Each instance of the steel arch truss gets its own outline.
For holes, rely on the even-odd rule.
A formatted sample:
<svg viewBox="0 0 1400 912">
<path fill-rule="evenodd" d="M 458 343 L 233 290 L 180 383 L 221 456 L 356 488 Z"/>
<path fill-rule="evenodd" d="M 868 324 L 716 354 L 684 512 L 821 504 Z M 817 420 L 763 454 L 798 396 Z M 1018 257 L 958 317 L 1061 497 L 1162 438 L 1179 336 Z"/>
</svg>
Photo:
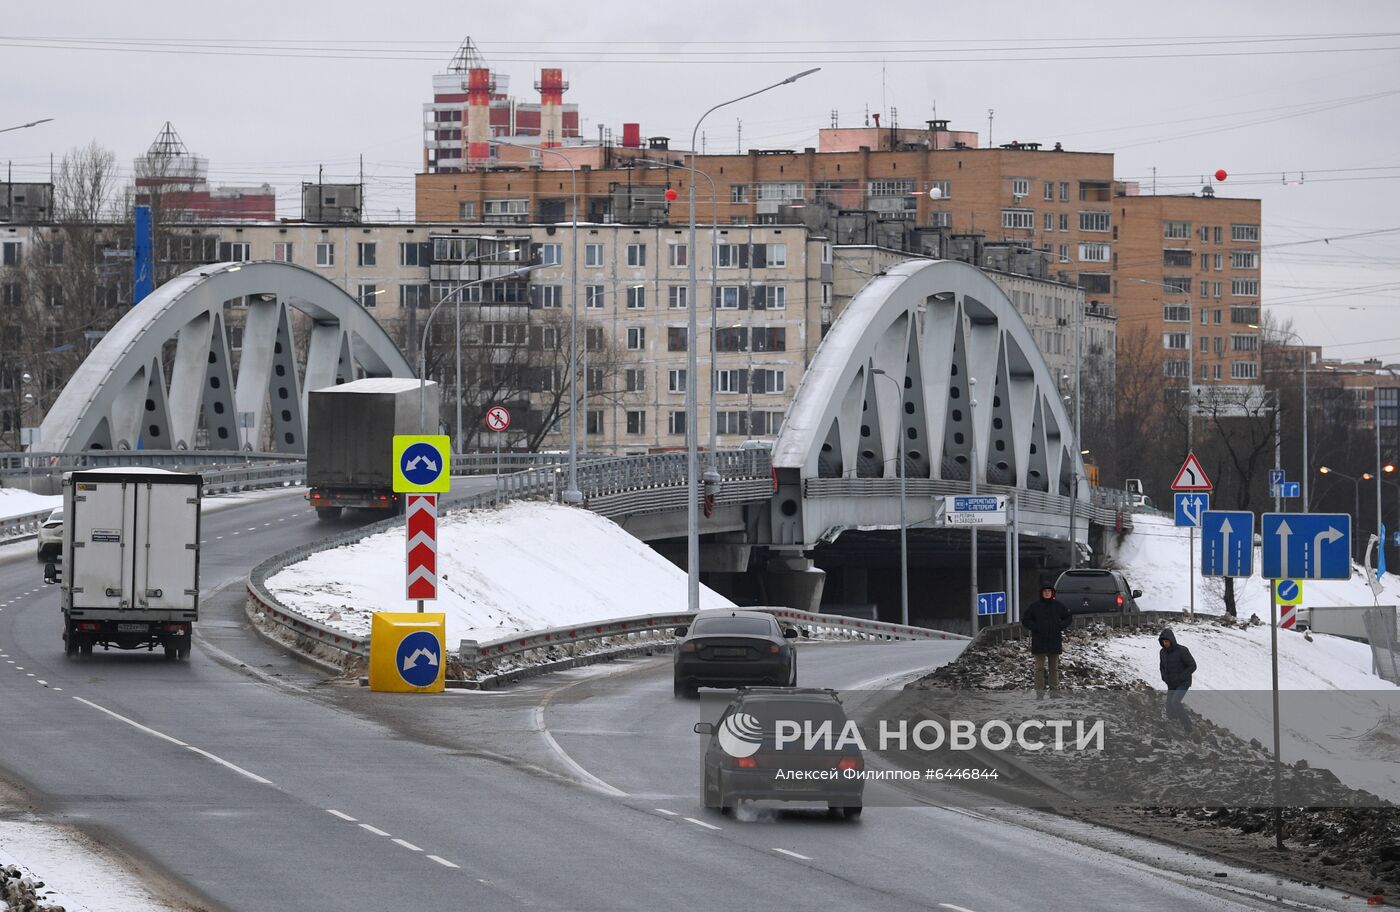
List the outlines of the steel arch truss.
<svg viewBox="0 0 1400 912">
<path fill-rule="evenodd" d="M 1085 474 L 1073 441 L 1073 427 L 1054 379 L 1024 321 L 1004 292 L 980 270 L 957 261 L 906 261 L 866 284 L 833 325 L 806 371 L 775 444 L 773 461 L 781 483 L 803 485 L 800 499 L 791 495 L 774 515 L 776 541 L 798 544 L 829 536 L 843 527 L 886 524 L 888 509 L 872 504 L 841 519 L 823 516 L 806 501 L 816 491 L 889 495 L 888 485 L 854 483 L 862 479 L 897 479 L 905 471 L 920 517 L 929 519 L 928 492 L 964 489 L 974 469 L 979 483 L 1028 492 L 1027 501 L 1047 505 L 1069 497 Z M 897 465 L 900 436 L 905 444 L 904 467 Z M 1068 537 L 1068 523 L 1064 521 L 1058 537 Z"/>
<path fill-rule="evenodd" d="M 209 450 L 252 449 L 268 430 L 275 452 L 305 453 L 307 391 L 366 376 L 414 377 L 414 370 L 385 331 L 361 305 L 332 282 L 307 269 L 278 261 L 210 265 L 191 270 L 161 286 L 124 316 L 83 361 L 46 416 L 41 429 L 42 446 L 49 451 L 72 452 L 89 449 L 195 449 L 202 418 Z M 234 304 L 245 314 L 236 372 L 225 307 Z M 295 336 L 294 310 L 309 318 L 309 337 L 302 341 Z"/>
</svg>

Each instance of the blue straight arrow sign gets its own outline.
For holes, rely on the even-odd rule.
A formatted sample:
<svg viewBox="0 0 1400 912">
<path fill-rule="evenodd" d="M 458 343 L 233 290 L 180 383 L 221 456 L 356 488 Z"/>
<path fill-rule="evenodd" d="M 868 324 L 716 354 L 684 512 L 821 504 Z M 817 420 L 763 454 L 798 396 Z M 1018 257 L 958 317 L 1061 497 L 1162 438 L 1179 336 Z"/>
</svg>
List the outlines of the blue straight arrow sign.
<svg viewBox="0 0 1400 912">
<path fill-rule="evenodd" d="M 1247 511 L 1208 511 L 1202 516 L 1201 563 L 1201 573 L 1203 577 L 1247 577 L 1253 574 L 1253 539 L 1254 515 Z"/>
</svg>

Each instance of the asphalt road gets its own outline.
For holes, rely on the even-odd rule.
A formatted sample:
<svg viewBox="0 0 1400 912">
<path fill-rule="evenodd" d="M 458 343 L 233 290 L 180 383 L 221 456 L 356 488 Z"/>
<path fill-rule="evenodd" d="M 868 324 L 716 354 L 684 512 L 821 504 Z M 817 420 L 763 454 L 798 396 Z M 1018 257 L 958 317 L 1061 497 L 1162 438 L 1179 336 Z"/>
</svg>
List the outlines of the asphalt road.
<svg viewBox="0 0 1400 912">
<path fill-rule="evenodd" d="M 697 705 L 671 697 L 668 658 L 641 659 L 540 678 L 501 693 L 452 692 L 431 698 L 379 695 L 328 678 L 255 636 L 242 615 L 243 576 L 261 558 L 327 533 L 295 494 L 208 513 L 203 524 L 205 600 L 191 661 L 171 664 L 158 654 L 112 652 L 74 661 L 62 655 L 57 590 L 44 588 L 29 546 L 0 560 L 0 773 L 25 788 L 50 817 L 77 825 L 160 870 L 209 908 L 347 910 L 452 907 L 488 910 L 808 909 L 813 910 L 1150 910 L 1278 908 L 1281 895 L 1311 908 L 1356 908 L 1354 900 L 1189 858 L 1143 841 L 1058 825 L 1030 814 L 1001 816 L 935 807 L 871 808 L 858 824 L 795 811 L 736 821 L 705 809 L 698 798 Z M 888 685 L 953 657 L 956 644 L 935 642 L 899 645 L 802 645 L 802 683 L 847 688 Z"/>
</svg>

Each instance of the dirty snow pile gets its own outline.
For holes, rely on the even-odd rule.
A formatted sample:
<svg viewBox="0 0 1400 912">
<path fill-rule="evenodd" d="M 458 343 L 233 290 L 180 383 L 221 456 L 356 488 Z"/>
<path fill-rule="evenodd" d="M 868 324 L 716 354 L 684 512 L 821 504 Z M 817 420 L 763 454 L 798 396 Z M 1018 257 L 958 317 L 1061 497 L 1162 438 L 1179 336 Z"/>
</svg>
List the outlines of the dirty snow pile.
<svg viewBox="0 0 1400 912">
<path fill-rule="evenodd" d="M 1189 530 L 1175 527 L 1171 516 L 1134 515 L 1132 531 L 1110 544 L 1107 554 L 1110 565 L 1122 570 L 1135 588 L 1141 589 L 1144 595 L 1136 600 L 1143 611 L 1187 611 L 1190 593 L 1187 581 L 1192 561 Z M 1304 582 L 1304 606 L 1371 606 L 1377 602 L 1358 565 L 1350 580 Z M 1238 617 L 1247 618 L 1253 613 L 1266 620 L 1269 616 L 1269 584 L 1256 573 L 1253 577 L 1236 579 L 1235 594 Z M 1222 579 L 1200 577 L 1200 537 L 1198 533 L 1195 543 L 1195 606 L 1198 613 L 1224 614 Z M 1388 573 L 1381 603 L 1393 604 L 1400 590 L 1400 576 Z M 1256 572 L 1262 567 L 1257 546 L 1253 562 Z"/>
<path fill-rule="evenodd" d="M 0 520 L 37 513 L 58 508 L 62 505 L 62 495 L 42 495 L 11 487 L 0 487 Z"/>
<path fill-rule="evenodd" d="M 499 509 L 450 513 L 439 519 L 439 599 L 426 607 L 446 614 L 447 643 L 468 639 L 487 641 L 514 633 L 602 620 L 686 610 L 686 573 L 614 523 L 587 510 L 540 503 L 513 503 Z M 282 570 L 267 581 L 268 589 L 289 609 L 358 637 L 368 634 L 374 611 L 415 611 L 417 605 L 404 597 L 405 532 L 399 527 L 341 548 L 320 552 Z M 731 602 L 702 586 L 701 608 L 733 607 Z"/>
</svg>

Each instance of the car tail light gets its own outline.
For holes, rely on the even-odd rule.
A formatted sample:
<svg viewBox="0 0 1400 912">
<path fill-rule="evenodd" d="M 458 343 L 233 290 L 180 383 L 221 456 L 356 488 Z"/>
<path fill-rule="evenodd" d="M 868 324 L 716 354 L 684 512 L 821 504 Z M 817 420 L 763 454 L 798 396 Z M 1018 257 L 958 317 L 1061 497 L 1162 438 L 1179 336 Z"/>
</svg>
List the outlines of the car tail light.
<svg viewBox="0 0 1400 912">
<path fill-rule="evenodd" d="M 102 629 L 102 623 L 84 622 L 80 622 L 75 625 L 77 630 L 82 631 L 96 632 Z"/>
<path fill-rule="evenodd" d="M 693 653 L 697 651 L 697 646 L 693 641 L 682 643 L 679 648 L 679 651 L 685 653 Z"/>
<path fill-rule="evenodd" d="M 184 633 L 187 629 L 187 625 L 179 623 L 168 623 L 163 625 L 163 631 L 170 633 Z"/>
<path fill-rule="evenodd" d="M 781 649 L 780 645 L 776 644 L 770 645 L 769 654 L 776 654 L 780 653 Z"/>
<path fill-rule="evenodd" d="M 749 757 L 736 758 L 736 766 L 745 769 L 757 769 L 757 759 L 751 756 Z"/>
<path fill-rule="evenodd" d="M 387 501 L 388 497 L 385 495 L 380 494 L 382 495 L 378 495 L 378 500 L 381 501 Z"/>
<path fill-rule="evenodd" d="M 1125 598 L 1120 594 L 1116 596 L 1116 601 L 1117 607 L 1122 608 L 1125 603 Z"/>
<path fill-rule="evenodd" d="M 862 761 L 860 757 L 843 757 L 838 764 L 838 769 L 842 771 L 853 771 L 862 769 Z"/>
<path fill-rule="evenodd" d="M 322 499 L 323 495 L 319 492 L 313 491 L 309 498 L 313 500 Z"/>
</svg>

